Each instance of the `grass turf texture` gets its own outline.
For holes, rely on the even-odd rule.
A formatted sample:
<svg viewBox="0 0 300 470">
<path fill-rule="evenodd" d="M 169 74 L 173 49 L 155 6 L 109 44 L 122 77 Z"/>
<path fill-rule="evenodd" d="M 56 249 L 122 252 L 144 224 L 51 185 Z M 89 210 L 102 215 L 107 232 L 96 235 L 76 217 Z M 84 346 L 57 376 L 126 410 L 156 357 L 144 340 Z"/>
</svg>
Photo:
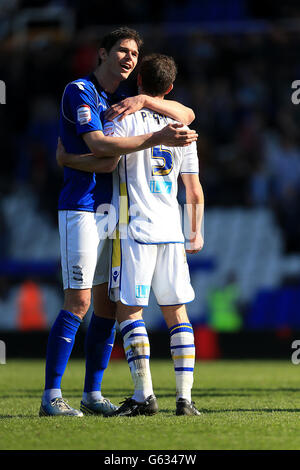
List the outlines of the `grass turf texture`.
<svg viewBox="0 0 300 470">
<path fill-rule="evenodd" d="M 0 450 L 234 450 L 238 449 L 245 450 L 300 449 L 300 369 L 287 361 L 233 361 L 197 362 L 196 367 L 193 398 L 202 413 L 200 417 L 175 417 L 174 376 L 171 361 L 152 361 L 151 367 L 155 392 L 159 402 L 160 412 L 153 417 L 111 418 L 88 416 L 81 418 L 38 418 L 44 375 L 44 362 L 37 360 L 16 361 L 10 360 L 4 365 L 0 365 Z M 126 361 L 112 361 L 104 377 L 103 393 L 115 403 L 132 394 L 132 385 Z M 70 360 L 63 382 L 63 394 L 71 406 L 78 407 L 81 399 L 84 369 L 84 361 Z"/>
</svg>

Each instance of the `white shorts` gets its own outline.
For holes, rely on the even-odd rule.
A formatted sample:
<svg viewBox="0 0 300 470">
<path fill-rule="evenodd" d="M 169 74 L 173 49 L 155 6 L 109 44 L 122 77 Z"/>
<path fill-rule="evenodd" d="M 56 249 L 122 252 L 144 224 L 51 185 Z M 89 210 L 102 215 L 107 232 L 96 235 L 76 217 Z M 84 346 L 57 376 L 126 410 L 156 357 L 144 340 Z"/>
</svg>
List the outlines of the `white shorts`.
<svg viewBox="0 0 300 470">
<path fill-rule="evenodd" d="M 105 229 L 108 216 L 95 213 L 81 211 L 65 210 L 59 212 L 59 225 L 61 256 L 62 273 L 64 289 L 81 289 L 92 288 L 92 286 L 108 282 L 109 274 L 109 263 L 111 252 L 111 241 L 107 236 Z"/>
<path fill-rule="evenodd" d="M 116 238 L 113 242 L 109 286 L 110 298 L 114 301 L 120 300 L 123 304 L 134 306 L 147 306 L 149 301 L 150 290 L 151 286 L 159 306 L 163 306 L 184 304 L 193 300 L 195 296 L 194 291 L 191 285 L 189 272 L 184 245 L 180 243 L 160 244 L 141 244 L 129 237 L 125 239 Z"/>
</svg>

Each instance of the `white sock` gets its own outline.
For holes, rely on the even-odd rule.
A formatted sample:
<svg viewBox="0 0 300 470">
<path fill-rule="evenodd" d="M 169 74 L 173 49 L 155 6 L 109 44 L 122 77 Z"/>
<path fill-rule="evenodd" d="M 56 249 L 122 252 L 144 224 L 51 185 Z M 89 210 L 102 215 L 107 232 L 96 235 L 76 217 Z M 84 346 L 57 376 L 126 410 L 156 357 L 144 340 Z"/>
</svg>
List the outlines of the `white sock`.
<svg viewBox="0 0 300 470">
<path fill-rule="evenodd" d="M 56 398 L 61 398 L 62 396 L 62 394 L 61 389 L 48 389 L 44 390 L 42 398 L 42 403 L 47 403 Z"/>
<path fill-rule="evenodd" d="M 153 388 L 149 362 L 150 354 L 150 348 L 148 334 L 143 320 L 127 320 L 120 323 L 120 328 L 123 339 L 124 350 L 129 365 L 132 378 L 134 385 L 134 393 L 132 397 L 135 400 L 142 403 L 148 396 L 153 394 Z"/>
<path fill-rule="evenodd" d="M 83 392 L 83 394 L 82 399 L 84 403 L 90 403 L 101 400 L 102 396 L 101 392 L 99 391 L 93 391 L 89 392 Z"/>
<path fill-rule="evenodd" d="M 170 342 L 171 354 L 173 359 L 174 365 L 176 384 L 176 402 L 179 398 L 183 398 L 191 402 L 191 392 L 193 384 L 193 376 L 195 360 L 195 350 L 193 330 L 191 323 L 182 323 L 173 326 L 170 330 Z"/>
</svg>

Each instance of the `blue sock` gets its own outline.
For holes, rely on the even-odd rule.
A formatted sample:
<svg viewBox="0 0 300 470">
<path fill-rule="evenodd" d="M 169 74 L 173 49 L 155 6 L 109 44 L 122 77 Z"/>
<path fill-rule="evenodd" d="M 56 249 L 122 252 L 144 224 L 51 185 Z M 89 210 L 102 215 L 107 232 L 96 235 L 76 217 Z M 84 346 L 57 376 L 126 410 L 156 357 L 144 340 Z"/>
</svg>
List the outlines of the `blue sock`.
<svg viewBox="0 0 300 470">
<path fill-rule="evenodd" d="M 90 322 L 87 333 L 85 345 L 86 359 L 86 371 L 84 389 L 84 393 L 87 393 L 96 391 L 101 392 L 101 385 L 104 372 L 108 365 L 113 347 L 115 336 L 115 320 L 99 317 L 97 317 L 93 312 Z"/>
<path fill-rule="evenodd" d="M 72 313 L 65 310 L 61 310 L 52 327 L 49 335 L 46 356 L 46 373 L 45 390 L 52 389 L 60 389 L 62 377 L 64 373 L 75 342 L 75 336 L 82 321 L 77 316 Z"/>
</svg>

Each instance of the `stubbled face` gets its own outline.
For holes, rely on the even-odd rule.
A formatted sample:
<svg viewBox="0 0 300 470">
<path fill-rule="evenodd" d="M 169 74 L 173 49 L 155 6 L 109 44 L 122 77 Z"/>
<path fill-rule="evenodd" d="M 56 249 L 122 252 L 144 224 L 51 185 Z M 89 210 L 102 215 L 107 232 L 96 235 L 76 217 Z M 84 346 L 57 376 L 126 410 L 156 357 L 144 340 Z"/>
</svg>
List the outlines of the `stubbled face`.
<svg viewBox="0 0 300 470">
<path fill-rule="evenodd" d="M 117 42 L 112 48 L 102 59 L 110 73 L 116 78 L 118 78 L 122 80 L 126 80 L 134 69 L 137 64 L 138 58 L 139 53 L 137 45 L 135 41 L 131 39 L 124 39 Z"/>
</svg>

